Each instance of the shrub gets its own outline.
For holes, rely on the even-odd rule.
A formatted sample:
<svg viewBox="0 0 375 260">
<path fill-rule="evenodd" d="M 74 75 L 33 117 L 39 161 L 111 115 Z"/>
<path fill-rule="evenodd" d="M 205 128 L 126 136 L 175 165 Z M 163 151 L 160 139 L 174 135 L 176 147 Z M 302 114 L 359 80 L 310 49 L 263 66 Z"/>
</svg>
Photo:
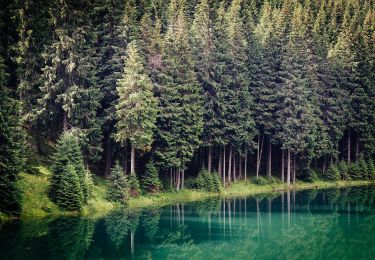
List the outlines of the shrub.
<svg viewBox="0 0 375 260">
<path fill-rule="evenodd" d="M 368 165 L 368 173 L 371 180 L 374 180 L 375 178 L 375 168 L 374 161 L 371 159 L 369 159 L 368 162 L 367 167 Z"/>
<path fill-rule="evenodd" d="M 346 162 L 342 160 L 342 161 L 339 162 L 337 166 L 340 173 L 341 179 L 345 180 L 349 180 L 351 179 L 348 171 L 348 166 Z"/>
<path fill-rule="evenodd" d="M 115 165 L 111 170 L 111 172 L 109 177 L 110 181 L 110 186 L 107 192 L 107 198 L 112 201 L 119 202 L 123 204 L 125 203 L 128 198 L 129 188 L 130 186 L 129 181 L 125 174 L 124 174 L 123 170 L 118 161 L 116 161 Z"/>
<path fill-rule="evenodd" d="M 81 196 L 80 200 L 82 204 L 86 204 L 91 193 L 92 185 L 92 181 L 88 172 L 84 167 L 83 158 L 78 139 L 73 130 L 63 134 L 59 139 L 56 146 L 56 151 L 53 156 L 54 162 L 52 166 L 52 170 L 51 183 L 49 189 L 49 196 L 53 202 L 57 203 L 61 207 L 69 210 L 70 207 L 63 206 L 60 202 L 65 200 L 66 198 L 61 199 L 60 196 L 62 196 L 64 187 L 68 187 L 62 182 L 67 180 L 68 177 L 73 179 L 73 171 L 67 172 L 67 166 L 69 165 L 74 168 L 74 172 L 78 179 L 78 184 L 80 192 L 77 192 L 77 195 Z M 66 174 L 70 174 L 69 176 L 65 176 Z"/>
<path fill-rule="evenodd" d="M 279 179 L 273 176 L 269 177 L 268 175 L 267 177 L 259 176 L 260 177 L 256 178 L 253 180 L 254 184 L 259 185 L 266 185 L 275 184 L 279 184 L 282 182 Z"/>
<path fill-rule="evenodd" d="M 142 180 L 142 187 L 146 190 L 151 193 L 157 193 L 160 191 L 161 187 L 161 181 L 160 181 L 157 168 L 156 168 L 154 163 L 152 160 L 146 164 L 145 174 Z"/>
<path fill-rule="evenodd" d="M 135 175 L 131 175 L 128 177 L 129 185 L 130 191 L 129 189 L 130 196 L 135 197 L 139 196 L 140 192 L 141 192 L 140 188 L 140 184 L 138 179 L 136 175 L 134 174 Z"/>
<path fill-rule="evenodd" d="M 59 207 L 66 210 L 77 211 L 81 210 L 84 203 L 83 198 L 83 194 L 82 188 L 80 184 L 79 179 L 74 166 L 69 162 L 62 173 L 58 190 L 56 192 L 57 196 L 57 200 L 56 202 Z"/>
<path fill-rule="evenodd" d="M 314 169 L 309 169 L 308 172 L 308 178 L 307 178 L 309 182 L 313 182 L 321 180 L 320 179 L 319 173 Z"/>
<path fill-rule="evenodd" d="M 357 163 L 350 163 L 348 166 L 348 173 L 351 178 L 352 179 L 357 180 L 361 180 L 362 178 L 361 170 L 360 169 Z"/>
<path fill-rule="evenodd" d="M 370 175 L 368 171 L 368 166 L 366 162 L 362 156 L 358 161 L 357 163 L 358 163 L 359 170 L 361 173 L 362 179 L 364 180 L 368 180 L 370 179 Z"/>
<path fill-rule="evenodd" d="M 339 170 L 336 164 L 332 164 L 332 166 L 331 164 L 325 173 L 324 172 L 324 177 L 329 180 L 336 181 L 340 180 L 341 177 L 340 174 Z"/>
<path fill-rule="evenodd" d="M 209 192 L 220 192 L 222 187 L 221 186 L 221 182 L 217 174 L 218 173 L 210 173 L 204 168 L 202 168 L 197 177 L 195 180 L 195 185 L 194 185 L 197 189 Z"/>
</svg>

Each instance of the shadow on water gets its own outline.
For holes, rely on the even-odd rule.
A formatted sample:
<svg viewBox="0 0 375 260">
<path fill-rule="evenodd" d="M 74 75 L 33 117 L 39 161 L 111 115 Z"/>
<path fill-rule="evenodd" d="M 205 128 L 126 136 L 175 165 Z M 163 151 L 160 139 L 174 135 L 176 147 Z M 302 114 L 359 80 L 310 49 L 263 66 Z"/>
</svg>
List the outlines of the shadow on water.
<svg viewBox="0 0 375 260">
<path fill-rule="evenodd" d="M 145 259 L 237 259 L 244 258 L 299 259 L 371 259 L 375 253 L 375 187 L 354 187 L 345 189 L 313 190 L 300 192 L 288 191 L 275 195 L 265 195 L 249 198 L 215 198 L 187 204 L 182 203 L 161 208 L 153 208 L 138 210 L 121 209 L 113 212 L 98 220 L 73 217 L 67 218 L 14 221 L 0 225 L 0 259 L 96 259 L 100 258 Z"/>
</svg>

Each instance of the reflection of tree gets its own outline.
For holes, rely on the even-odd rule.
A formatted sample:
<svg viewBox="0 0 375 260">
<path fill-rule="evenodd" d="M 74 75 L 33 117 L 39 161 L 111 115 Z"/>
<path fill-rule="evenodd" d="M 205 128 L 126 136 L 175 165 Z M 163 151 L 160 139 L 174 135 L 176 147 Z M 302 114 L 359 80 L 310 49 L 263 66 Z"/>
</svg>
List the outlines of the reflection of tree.
<svg viewBox="0 0 375 260">
<path fill-rule="evenodd" d="M 128 235 L 129 231 L 135 232 L 138 226 L 139 222 L 139 211 L 119 210 L 120 211 L 115 211 L 111 213 L 105 217 L 105 223 L 106 231 L 111 241 L 117 249 L 118 249 L 126 236 Z"/>
<path fill-rule="evenodd" d="M 160 215 L 160 209 L 158 208 L 151 208 L 153 209 L 146 210 L 142 216 L 143 216 L 142 221 L 142 225 L 144 229 L 145 235 L 149 240 L 151 242 L 153 242 L 157 235 L 159 229 Z"/>
<path fill-rule="evenodd" d="M 91 243 L 93 234 L 95 229 L 95 225 L 91 220 L 79 218 L 61 218 L 55 220 L 50 223 L 50 226 L 47 240 L 48 242 L 51 255 L 51 258 L 62 259 L 80 259 L 84 257 L 86 251 Z"/>
</svg>

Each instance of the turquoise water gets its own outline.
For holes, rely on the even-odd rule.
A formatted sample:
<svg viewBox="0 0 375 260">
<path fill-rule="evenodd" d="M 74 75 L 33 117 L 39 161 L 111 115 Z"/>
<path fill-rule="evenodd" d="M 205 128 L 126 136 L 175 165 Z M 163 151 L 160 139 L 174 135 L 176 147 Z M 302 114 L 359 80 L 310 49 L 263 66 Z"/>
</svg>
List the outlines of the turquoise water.
<svg viewBox="0 0 375 260">
<path fill-rule="evenodd" d="M 0 225 L 0 259 L 175 259 L 349 259 L 375 259 L 375 187 L 357 187 L 353 188 L 319 191 L 287 192 L 247 198 L 215 199 L 185 204 L 131 211 L 125 209 L 114 212 L 103 218 L 95 221 L 82 218 L 62 218 L 51 220 L 45 219 L 10 222 Z"/>
</svg>

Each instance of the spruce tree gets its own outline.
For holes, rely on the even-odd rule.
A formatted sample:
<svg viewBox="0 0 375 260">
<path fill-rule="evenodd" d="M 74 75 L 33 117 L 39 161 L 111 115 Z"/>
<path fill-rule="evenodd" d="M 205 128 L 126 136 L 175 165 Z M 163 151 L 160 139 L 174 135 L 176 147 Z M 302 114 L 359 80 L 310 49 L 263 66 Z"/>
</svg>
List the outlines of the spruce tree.
<svg viewBox="0 0 375 260">
<path fill-rule="evenodd" d="M 11 98 L 7 87 L 8 81 L 8 74 L 5 70 L 4 59 L 0 56 L 0 135 L 0 141 L 1 145 L 0 154 L 0 212 L 18 215 L 21 209 L 20 200 L 21 200 L 20 193 L 17 187 L 16 183 L 18 179 L 18 175 L 22 168 L 23 163 L 22 152 L 22 134 L 20 126 L 20 120 L 18 116 L 18 107 L 15 101 Z"/>
<path fill-rule="evenodd" d="M 142 59 L 135 42 L 133 42 L 129 45 L 128 52 L 128 57 L 125 63 L 124 76 L 117 82 L 117 92 L 119 97 L 115 107 L 116 111 L 116 129 L 115 140 L 123 144 L 129 140 L 131 144 L 131 167 L 130 174 L 135 176 L 135 149 L 145 152 L 150 150 L 153 139 L 153 132 L 155 128 L 155 124 L 157 113 L 157 101 L 153 94 L 152 90 L 153 86 L 151 80 L 145 72 Z"/>
<path fill-rule="evenodd" d="M 186 16 L 185 15 L 184 2 L 180 3 L 177 10 L 171 11 L 175 6 L 177 1 L 171 1 L 170 6 L 170 13 L 168 29 L 164 41 L 163 60 L 164 66 L 160 89 L 160 110 L 158 120 L 158 141 L 156 149 L 156 154 L 161 162 L 164 169 L 170 169 L 177 172 L 178 176 L 176 186 L 177 190 L 183 187 L 184 171 L 194 152 L 198 147 L 200 143 L 199 137 L 202 131 L 202 122 L 201 89 L 197 83 L 188 36 Z"/>
<path fill-rule="evenodd" d="M 129 181 L 122 168 L 118 161 L 116 161 L 114 166 L 111 170 L 110 177 L 109 175 L 110 184 L 110 188 L 108 189 L 107 198 L 112 201 L 123 203 L 127 201 L 129 194 Z"/>
<path fill-rule="evenodd" d="M 53 17 L 54 39 L 43 54 L 45 61 L 42 78 L 43 84 L 40 88 L 41 90 L 41 96 L 38 100 L 38 106 L 34 109 L 40 120 L 46 124 L 56 132 L 67 131 L 71 128 L 79 128 L 83 135 L 83 149 L 86 160 L 93 162 L 98 160 L 101 150 L 101 121 L 97 116 L 98 109 L 100 105 L 101 95 L 96 84 L 95 70 L 96 66 L 95 50 L 93 47 L 93 35 L 91 31 L 91 24 L 87 13 L 90 6 L 89 2 L 84 0 L 74 3 L 65 0 L 59 2 L 56 8 L 56 15 Z"/>
<path fill-rule="evenodd" d="M 160 191 L 161 187 L 161 180 L 160 182 L 158 171 L 152 159 L 146 164 L 145 169 L 145 175 L 143 176 L 142 183 L 143 189 L 151 193 L 157 193 Z"/>
</svg>

